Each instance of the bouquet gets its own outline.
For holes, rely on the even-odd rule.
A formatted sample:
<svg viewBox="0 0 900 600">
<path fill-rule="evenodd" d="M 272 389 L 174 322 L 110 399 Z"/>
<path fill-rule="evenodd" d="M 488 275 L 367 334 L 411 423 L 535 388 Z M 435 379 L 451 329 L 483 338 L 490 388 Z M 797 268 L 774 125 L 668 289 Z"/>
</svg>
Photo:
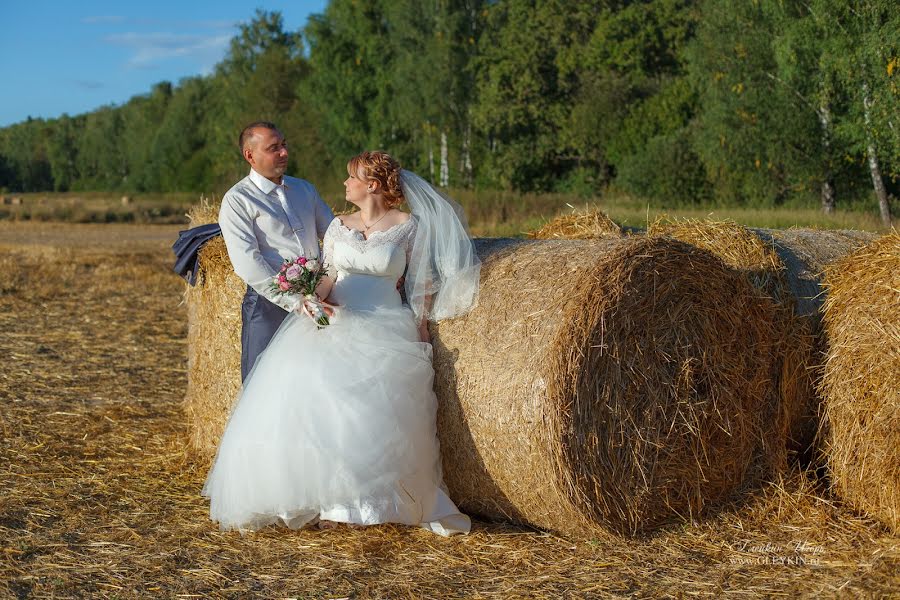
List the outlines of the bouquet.
<svg viewBox="0 0 900 600">
<path fill-rule="evenodd" d="M 300 257 L 292 260 L 285 260 L 278 273 L 270 284 L 270 288 L 274 293 L 282 295 L 287 294 L 297 294 L 303 296 L 307 304 L 307 308 L 320 328 L 329 325 L 329 320 L 320 303 L 316 300 L 315 291 L 318 284 L 325 275 L 318 260 Z"/>
</svg>

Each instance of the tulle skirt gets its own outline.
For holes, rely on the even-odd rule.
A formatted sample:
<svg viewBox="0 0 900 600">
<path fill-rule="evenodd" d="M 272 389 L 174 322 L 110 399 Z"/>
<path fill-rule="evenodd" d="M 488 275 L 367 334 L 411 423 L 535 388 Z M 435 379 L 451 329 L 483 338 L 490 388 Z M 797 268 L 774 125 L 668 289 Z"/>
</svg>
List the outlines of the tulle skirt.
<svg viewBox="0 0 900 600">
<path fill-rule="evenodd" d="M 339 310 L 329 326 L 319 329 L 307 317 L 291 314 L 285 321 L 249 375 L 230 417 L 202 492 L 210 501 L 210 516 L 224 529 L 254 530 L 277 522 L 297 529 L 318 519 L 367 525 L 388 522 L 422 526 L 442 535 L 469 532 L 470 522 L 449 499 L 442 481 L 436 426 L 436 398 L 434 394 L 431 345 L 420 342 L 411 310 L 405 307 L 364 311 Z"/>
</svg>

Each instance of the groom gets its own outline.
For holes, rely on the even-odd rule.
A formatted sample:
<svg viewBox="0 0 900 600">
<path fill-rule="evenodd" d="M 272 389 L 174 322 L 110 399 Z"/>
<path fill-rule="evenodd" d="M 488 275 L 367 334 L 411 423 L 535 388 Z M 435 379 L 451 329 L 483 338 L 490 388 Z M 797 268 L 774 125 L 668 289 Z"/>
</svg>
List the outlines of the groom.
<svg viewBox="0 0 900 600">
<path fill-rule="evenodd" d="M 334 216 L 313 185 L 304 180 L 284 175 L 287 166 L 288 152 L 284 136 L 272 122 L 257 121 L 245 127 L 239 136 L 239 149 L 251 168 L 249 175 L 233 186 L 223 197 L 218 220 L 234 272 L 249 285 L 242 303 L 241 378 L 245 380 L 258 356 L 265 348 L 288 313 L 302 308 L 300 300 L 274 294 L 269 288 L 269 283 L 279 270 L 284 260 L 298 257 L 319 258 L 319 242 Z"/>
</svg>

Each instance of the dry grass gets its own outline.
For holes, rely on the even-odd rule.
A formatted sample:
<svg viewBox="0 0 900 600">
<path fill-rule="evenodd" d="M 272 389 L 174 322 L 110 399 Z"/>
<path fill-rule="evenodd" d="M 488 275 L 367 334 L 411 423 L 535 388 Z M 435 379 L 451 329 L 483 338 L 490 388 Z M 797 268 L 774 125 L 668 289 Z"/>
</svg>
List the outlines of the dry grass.
<svg viewBox="0 0 900 600">
<path fill-rule="evenodd" d="M 3 290 L 0 294 L 0 428 L 0 486 L 0 596 L 17 598 L 256 597 L 450 598 L 671 597 L 889 597 L 899 589 L 900 539 L 876 522 L 851 512 L 807 475 L 797 474 L 766 487 L 736 506 L 696 525 L 673 528 L 642 539 L 605 538 L 575 542 L 529 529 L 475 522 L 472 535 L 447 540 L 415 529 L 388 526 L 315 532 L 268 528 L 251 536 L 219 532 L 207 515 L 208 506 L 199 494 L 207 467 L 188 458 L 189 429 L 181 405 L 186 382 L 186 309 L 180 305 L 183 283 L 169 272 L 171 241 L 145 241 L 154 235 L 139 227 L 100 247 L 85 247 L 93 230 L 74 226 L 44 233 L 41 245 L 10 246 L 10 238 L 30 238 L 29 229 L 0 227 Z"/>
<path fill-rule="evenodd" d="M 827 272 L 826 285 L 829 294 L 825 304 L 825 327 L 829 341 L 827 361 L 822 383 L 828 465 L 836 491 L 850 503 L 900 532 L 900 235 L 895 230 L 833 265 Z"/>
</svg>

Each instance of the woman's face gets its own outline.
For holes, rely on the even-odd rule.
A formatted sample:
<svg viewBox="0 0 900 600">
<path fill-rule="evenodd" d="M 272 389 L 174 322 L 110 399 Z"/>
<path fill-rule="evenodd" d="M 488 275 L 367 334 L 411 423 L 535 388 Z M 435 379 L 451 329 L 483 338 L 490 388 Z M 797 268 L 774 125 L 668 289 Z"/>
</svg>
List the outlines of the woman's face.
<svg viewBox="0 0 900 600">
<path fill-rule="evenodd" d="M 345 197 L 347 201 L 355 205 L 359 205 L 367 196 L 369 183 L 365 178 L 361 168 L 354 175 L 352 172 L 344 182 L 345 190 Z"/>
</svg>

